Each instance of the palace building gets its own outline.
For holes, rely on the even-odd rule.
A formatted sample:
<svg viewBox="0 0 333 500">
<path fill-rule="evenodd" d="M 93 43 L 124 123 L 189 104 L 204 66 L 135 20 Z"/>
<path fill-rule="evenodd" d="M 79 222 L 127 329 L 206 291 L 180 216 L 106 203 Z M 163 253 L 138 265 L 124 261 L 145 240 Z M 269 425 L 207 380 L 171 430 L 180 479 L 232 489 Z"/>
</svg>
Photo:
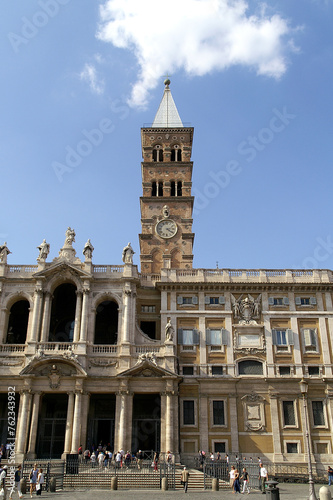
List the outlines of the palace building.
<svg viewBox="0 0 333 500">
<path fill-rule="evenodd" d="M 193 128 L 183 126 L 166 79 L 164 94 L 152 126 L 142 128 L 142 179 L 140 253 L 140 272 L 133 262 L 133 250 L 129 243 L 123 250 L 122 265 L 98 265 L 93 262 L 93 246 L 88 239 L 81 259 L 75 254 L 75 231 L 69 227 L 58 257 L 48 262 L 50 245 L 44 240 L 40 247 L 36 265 L 10 265 L 7 243 L 0 247 L 0 434 L 2 443 L 10 442 L 16 431 L 16 456 L 18 461 L 24 458 L 60 458 L 101 441 L 111 444 L 112 449 L 172 451 L 177 461 L 188 463 L 201 450 L 263 458 L 275 463 L 306 463 L 308 432 L 311 457 L 316 464 L 332 462 L 333 392 L 333 274 L 331 270 L 193 269 L 193 248 L 192 215 L 194 199 L 191 193 Z"/>
</svg>

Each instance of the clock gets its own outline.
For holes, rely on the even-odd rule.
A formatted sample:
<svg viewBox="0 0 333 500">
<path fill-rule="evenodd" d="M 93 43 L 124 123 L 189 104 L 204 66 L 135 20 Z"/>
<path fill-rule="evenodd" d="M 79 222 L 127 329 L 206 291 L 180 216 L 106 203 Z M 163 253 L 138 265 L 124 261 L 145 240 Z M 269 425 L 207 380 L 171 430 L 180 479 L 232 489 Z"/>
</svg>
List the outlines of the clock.
<svg viewBox="0 0 333 500">
<path fill-rule="evenodd" d="M 157 223 L 156 226 L 156 233 L 161 237 L 165 239 L 171 238 L 174 237 L 177 232 L 177 225 L 173 220 L 167 219 L 169 220 L 163 220 Z"/>
</svg>

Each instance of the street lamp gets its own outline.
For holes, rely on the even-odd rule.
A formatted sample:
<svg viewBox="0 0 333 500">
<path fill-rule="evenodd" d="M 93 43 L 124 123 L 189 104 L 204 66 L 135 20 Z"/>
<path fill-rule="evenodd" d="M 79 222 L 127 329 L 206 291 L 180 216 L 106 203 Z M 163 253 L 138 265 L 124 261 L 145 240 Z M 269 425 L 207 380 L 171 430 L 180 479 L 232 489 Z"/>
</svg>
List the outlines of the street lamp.
<svg viewBox="0 0 333 500">
<path fill-rule="evenodd" d="M 302 394 L 303 398 L 303 403 L 305 423 L 305 433 L 307 450 L 308 460 L 308 465 L 309 487 L 309 500 L 317 500 L 314 488 L 314 483 L 312 473 L 312 467 L 310 449 L 309 431 L 308 416 L 308 412 L 306 400 L 306 396 L 308 392 L 308 384 L 303 378 L 300 382 L 300 390 Z"/>
</svg>

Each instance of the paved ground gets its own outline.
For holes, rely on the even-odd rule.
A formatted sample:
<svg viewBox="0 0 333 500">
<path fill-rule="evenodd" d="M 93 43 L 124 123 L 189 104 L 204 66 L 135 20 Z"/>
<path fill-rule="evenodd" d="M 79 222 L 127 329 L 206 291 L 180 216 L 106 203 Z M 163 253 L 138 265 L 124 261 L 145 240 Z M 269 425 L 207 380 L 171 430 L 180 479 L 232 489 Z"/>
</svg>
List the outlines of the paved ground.
<svg viewBox="0 0 333 500">
<path fill-rule="evenodd" d="M 161 492 L 160 490 L 124 490 L 116 491 L 97 489 L 78 489 L 74 490 L 61 491 L 54 493 L 43 492 L 41 498 L 49 499 L 54 498 L 61 500 L 90 500 L 94 499 L 103 500 L 108 500 L 112 499 L 117 500 L 133 499 L 138 500 L 147 500 L 147 498 L 157 500 L 175 500 L 184 495 L 181 491 L 174 492 L 174 491 Z M 307 500 L 309 490 L 308 485 L 298 484 L 284 484 L 279 485 L 281 500 Z M 210 490 L 199 492 L 193 491 L 189 488 L 187 495 L 194 499 L 211 500 L 232 499 L 238 497 L 227 490 L 222 490 L 218 492 L 213 492 Z M 250 495 L 252 499 L 270 498 L 254 490 Z M 322 485 L 315 485 L 315 490 L 318 500 L 319 500 L 319 490 Z M 27 500 L 31 497 L 27 494 L 24 498 Z M 330 487 L 331 493 L 333 496 L 333 487 Z M 12 497 L 16 500 L 17 494 Z"/>
</svg>

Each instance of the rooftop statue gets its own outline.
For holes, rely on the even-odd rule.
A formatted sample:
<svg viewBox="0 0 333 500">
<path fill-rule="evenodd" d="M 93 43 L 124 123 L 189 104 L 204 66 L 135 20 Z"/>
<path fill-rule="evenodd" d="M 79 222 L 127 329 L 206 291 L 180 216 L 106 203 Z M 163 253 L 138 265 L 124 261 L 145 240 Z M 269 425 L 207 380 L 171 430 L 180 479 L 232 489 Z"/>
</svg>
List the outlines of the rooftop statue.
<svg viewBox="0 0 333 500">
<path fill-rule="evenodd" d="M 135 252 L 134 251 L 131 246 L 131 245 L 130 241 L 124 248 L 122 254 L 122 259 L 125 264 L 133 264 L 133 256 Z"/>
<path fill-rule="evenodd" d="M 7 241 L 6 243 L 5 241 L 3 245 L 0 245 L 0 262 L 6 264 L 7 262 L 7 255 L 11 253 L 7 246 Z"/>
<path fill-rule="evenodd" d="M 39 261 L 45 261 L 50 251 L 50 244 L 47 243 L 45 239 L 43 239 L 43 242 L 37 248 L 39 251 L 39 255 L 37 259 Z"/>
</svg>

